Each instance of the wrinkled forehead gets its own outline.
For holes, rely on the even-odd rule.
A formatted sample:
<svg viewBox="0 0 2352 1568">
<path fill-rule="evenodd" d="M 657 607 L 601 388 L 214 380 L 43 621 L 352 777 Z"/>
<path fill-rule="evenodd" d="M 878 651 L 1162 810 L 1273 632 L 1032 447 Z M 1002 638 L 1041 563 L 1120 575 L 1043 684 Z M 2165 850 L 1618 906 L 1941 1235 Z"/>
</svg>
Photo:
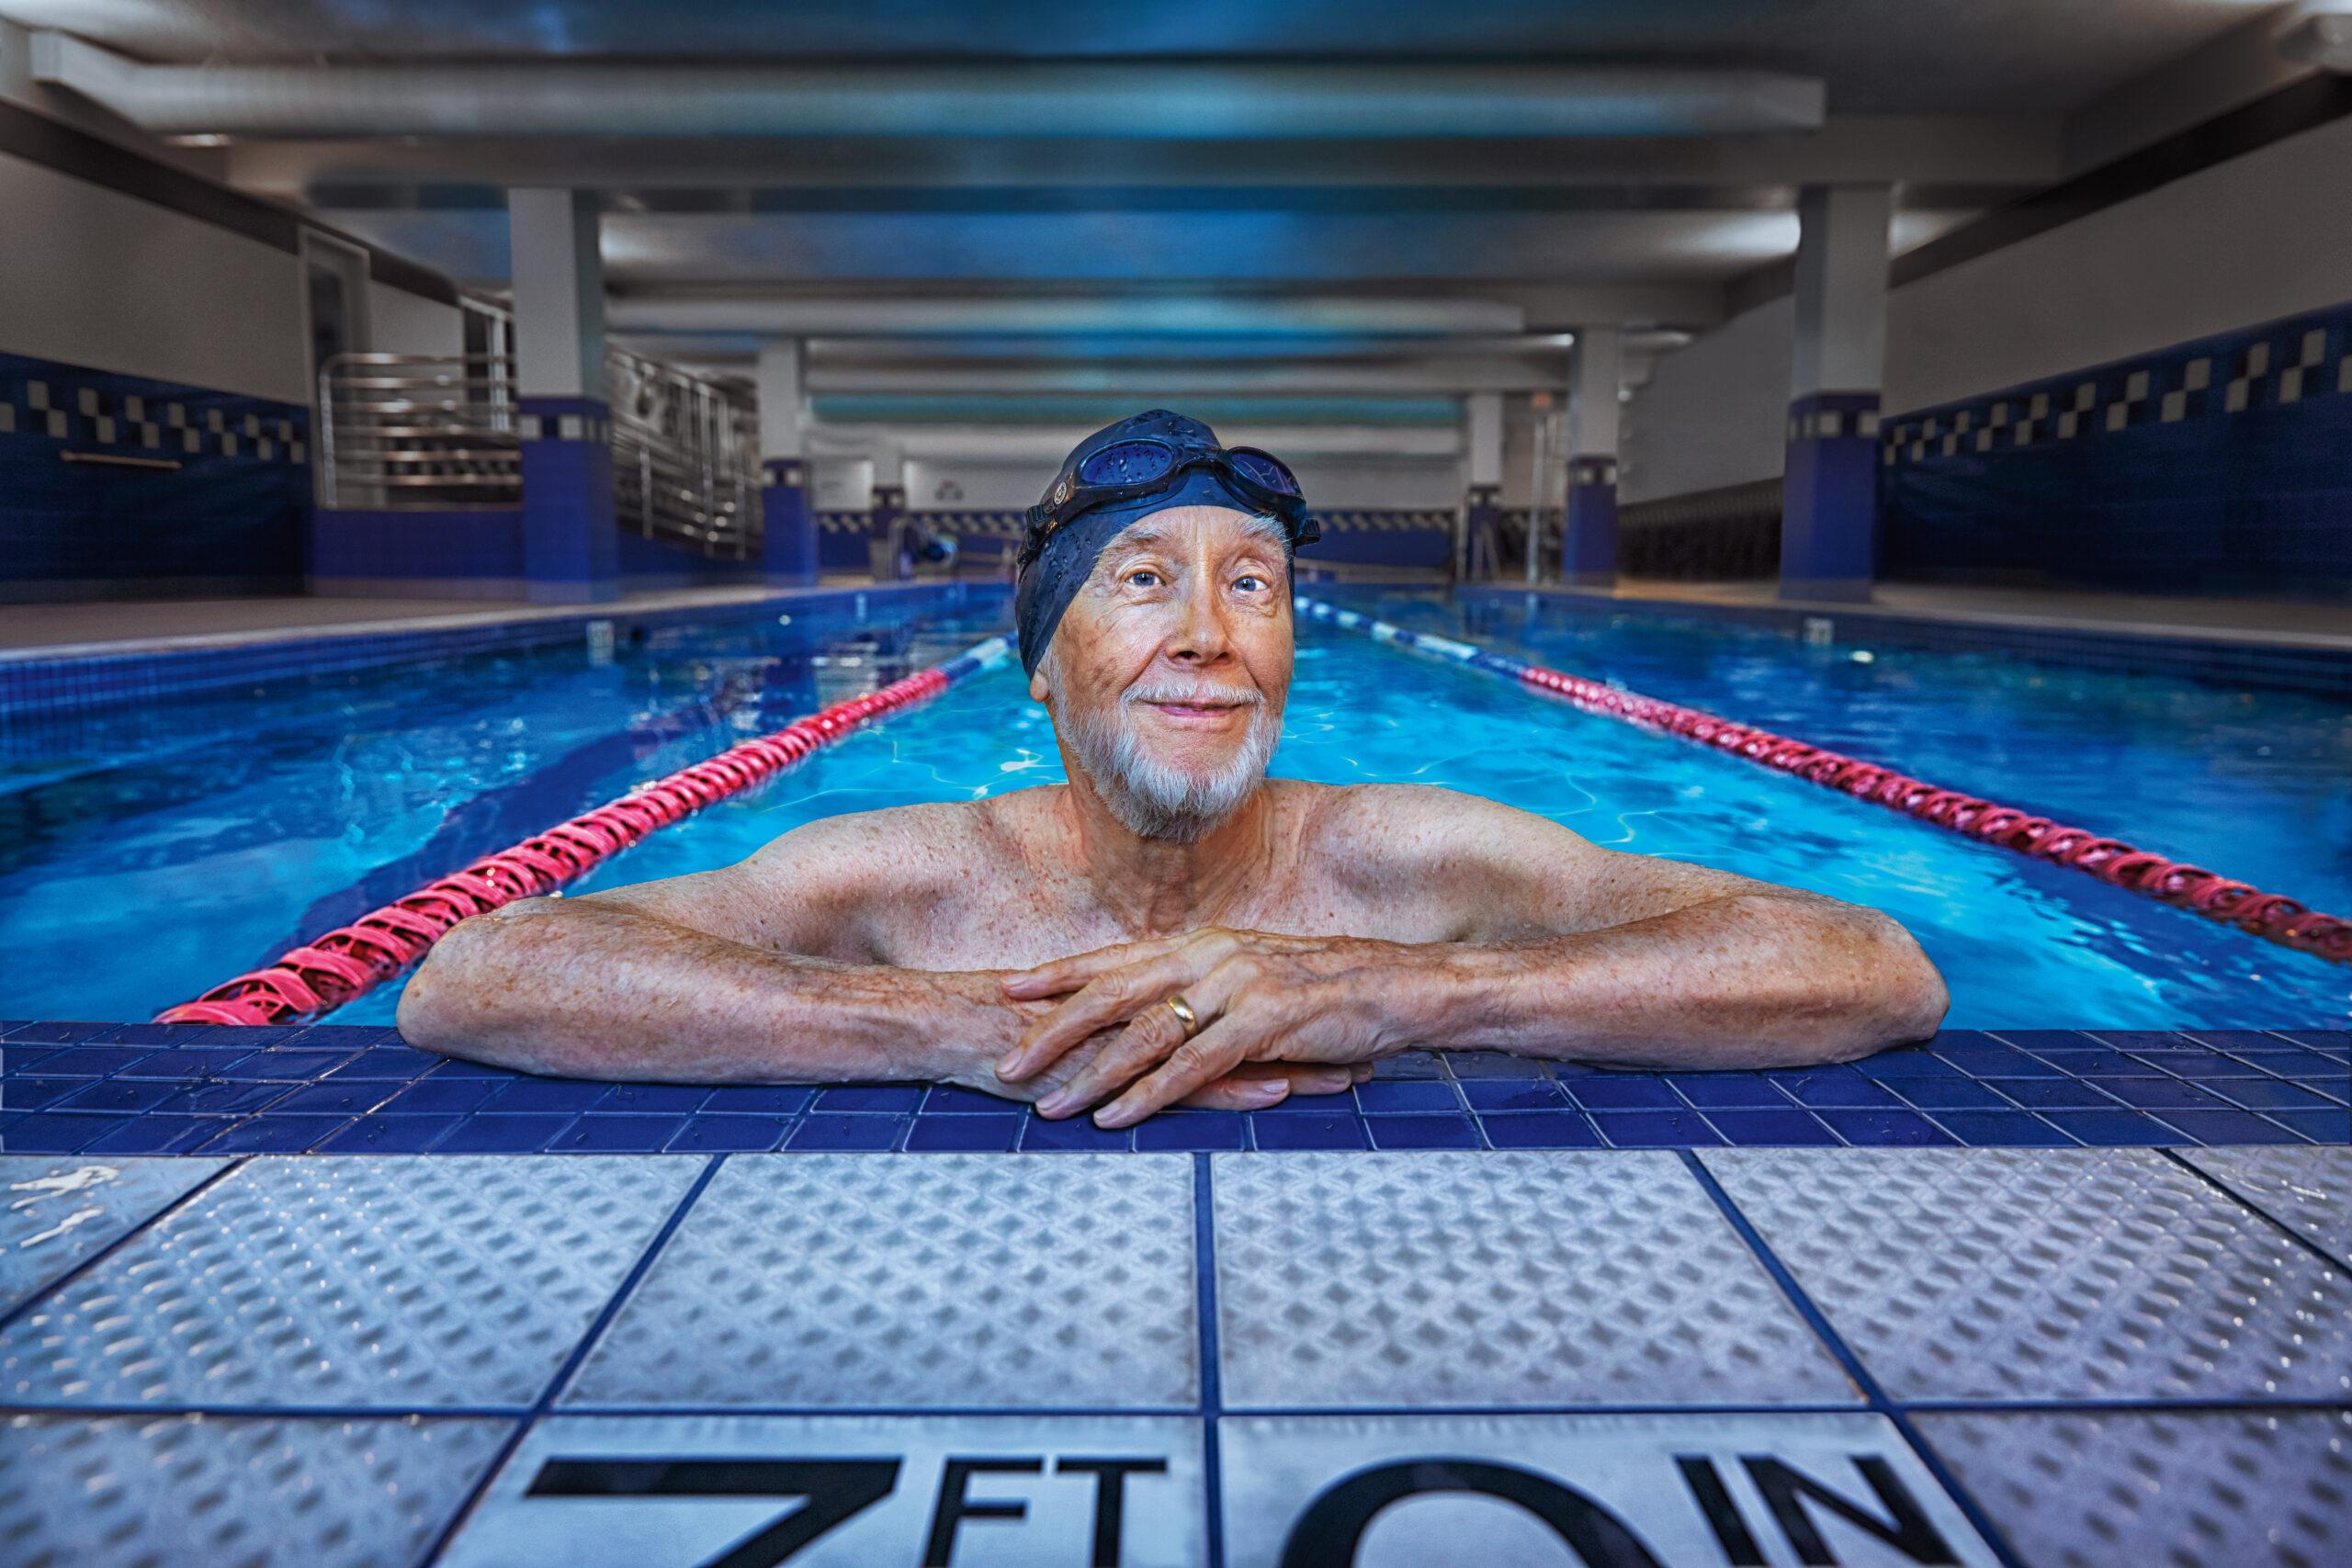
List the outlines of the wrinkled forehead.
<svg viewBox="0 0 2352 1568">
<path fill-rule="evenodd" d="M 1286 555 L 1286 535 L 1281 523 L 1273 517 L 1217 506 L 1190 505 L 1159 510 L 1139 517 L 1114 535 L 1103 547 L 1093 568 L 1096 576 L 1114 570 L 1127 558 L 1141 552 L 1160 552 L 1182 562 L 1206 556 L 1220 557 L 1254 547 L 1270 551 L 1278 560 Z"/>
</svg>

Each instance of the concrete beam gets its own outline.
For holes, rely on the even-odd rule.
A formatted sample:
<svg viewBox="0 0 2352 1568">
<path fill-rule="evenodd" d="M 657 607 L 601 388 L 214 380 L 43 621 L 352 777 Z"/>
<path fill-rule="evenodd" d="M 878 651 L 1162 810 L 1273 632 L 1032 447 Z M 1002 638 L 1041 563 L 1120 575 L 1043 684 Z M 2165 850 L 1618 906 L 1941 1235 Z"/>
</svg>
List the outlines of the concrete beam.
<svg viewBox="0 0 2352 1568">
<path fill-rule="evenodd" d="M 933 424 L 834 422 L 810 424 L 806 431 L 811 456 L 862 457 L 887 447 L 907 459 L 988 458 L 1007 461 L 1035 461 L 1049 466 L 1059 463 L 1092 427 L 1051 425 Z M 1262 446 L 1297 459 L 1333 457 L 1458 457 L 1463 450 L 1462 432 L 1456 425 L 1254 425 L 1227 419 L 1217 432 L 1222 441 Z"/>
<path fill-rule="evenodd" d="M 691 333 L 740 333 L 788 336 L 951 334 L 975 333 L 1177 333 L 1205 337 L 1270 333 L 1421 334 L 1520 333 L 1525 322 L 1518 307 L 1484 299 L 1361 296 L 1187 297 L 1154 295 L 900 297 L 884 296 L 797 296 L 756 290 L 699 290 L 622 295 L 608 306 L 608 320 L 616 330 Z"/>
</svg>

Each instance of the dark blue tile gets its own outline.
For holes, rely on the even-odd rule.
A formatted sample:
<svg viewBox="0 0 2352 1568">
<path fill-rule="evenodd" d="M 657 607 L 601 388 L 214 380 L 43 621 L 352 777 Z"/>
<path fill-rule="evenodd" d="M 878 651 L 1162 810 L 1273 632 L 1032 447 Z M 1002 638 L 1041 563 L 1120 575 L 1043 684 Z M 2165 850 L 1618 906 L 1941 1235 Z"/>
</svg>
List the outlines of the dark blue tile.
<svg viewBox="0 0 2352 1568">
<path fill-rule="evenodd" d="M 51 1077 L 10 1078 L 0 1092 L 8 1110 L 38 1110 L 89 1089 L 107 1081 L 85 1078 Z"/>
<path fill-rule="evenodd" d="M 1493 1052 L 1455 1052 L 1445 1054 L 1445 1060 L 1454 1077 L 1463 1080 L 1476 1078 L 1543 1078 L 1550 1076 L 1543 1060 Z"/>
<path fill-rule="evenodd" d="M 1722 1072 L 1670 1075 L 1666 1080 L 1686 1102 L 1700 1109 L 1784 1111 L 1790 1108 L 1790 1099 L 1760 1073 Z"/>
<path fill-rule="evenodd" d="M 301 1116 L 281 1117 L 263 1115 L 231 1122 L 220 1134 L 196 1151 L 208 1154 L 251 1153 L 291 1153 L 312 1149 L 346 1125 L 346 1119 L 330 1116 Z"/>
<path fill-rule="evenodd" d="M 1033 1116 L 1026 1120 L 1021 1147 L 1024 1151 L 1071 1152 L 1127 1151 L 1134 1147 L 1133 1129 L 1101 1129 L 1086 1115 L 1053 1121 Z"/>
<path fill-rule="evenodd" d="M 172 1113 L 235 1116 L 259 1111 L 295 1090 L 295 1086 L 281 1082 L 219 1082 L 199 1084 L 181 1091 L 157 1108 Z"/>
<path fill-rule="evenodd" d="M 399 1090 L 384 1108 L 395 1113 L 461 1113 L 475 1111 L 497 1092 L 500 1086 L 492 1081 L 469 1077 L 447 1077 L 437 1074 Z"/>
<path fill-rule="evenodd" d="M 1970 1146 L 2075 1146 L 2075 1141 L 2052 1125 L 2023 1111 L 1938 1111 L 1935 1119 L 1960 1142 Z"/>
<path fill-rule="evenodd" d="M 2013 1030 L 2004 1029 L 1991 1032 L 1994 1037 L 2030 1051 L 2039 1053 L 2045 1050 L 2080 1050 L 2090 1044 L 2089 1036 L 2079 1031 Z"/>
<path fill-rule="evenodd" d="M 1383 1115 L 1366 1118 L 1366 1125 L 1374 1147 L 1381 1149 L 1482 1148 L 1476 1125 L 1468 1115 Z"/>
<path fill-rule="evenodd" d="M 121 1027 L 119 1023 L 94 1021 L 36 1021 L 19 1024 L 10 1031 L 8 1037 L 11 1043 L 40 1043 L 73 1044 Z"/>
<path fill-rule="evenodd" d="M 322 1145 L 322 1153 L 412 1154 L 420 1152 L 459 1122 L 456 1116 L 406 1115 L 366 1115 Z"/>
<path fill-rule="evenodd" d="M 1555 1110 L 1566 1108 L 1569 1100 L 1559 1084 L 1549 1079 L 1532 1080 L 1526 1079 L 1493 1078 L 1466 1080 L 1460 1087 L 1473 1110 L 1480 1112 Z"/>
<path fill-rule="evenodd" d="M 1245 1147 L 1245 1124 L 1238 1111 L 1165 1111 L 1135 1126 L 1135 1147 L 1140 1151 L 1237 1151 Z"/>
<path fill-rule="evenodd" d="M 2177 1134 L 2148 1115 L 2119 1107 L 2112 1111 L 2082 1111 L 2054 1110 L 2044 1112 L 2042 1118 L 2082 1143 L 2094 1145 L 2156 1145 L 2177 1141 Z"/>
<path fill-rule="evenodd" d="M 508 1069 L 473 1061 L 458 1060 L 447 1060 L 435 1072 L 434 1077 L 445 1079 L 461 1077 L 470 1077 L 507 1082 L 515 1081 L 520 1076 Z"/>
<path fill-rule="evenodd" d="M 105 1040 L 116 1044 L 171 1045 L 204 1045 L 211 1042 L 207 1038 L 220 1035 L 221 1026 L 195 1024 L 136 1023 L 118 1026 L 106 1033 Z"/>
<path fill-rule="evenodd" d="M 1958 1066 L 1921 1047 L 1907 1047 L 1881 1053 L 1851 1064 L 1854 1070 L 1873 1080 L 1884 1081 L 1909 1078 L 1964 1077 Z"/>
<path fill-rule="evenodd" d="M 830 1114 L 819 1112 L 810 1114 L 792 1134 L 786 1147 L 797 1151 L 875 1151 L 894 1149 L 912 1117 L 878 1114 Z"/>
<path fill-rule="evenodd" d="M 2340 1057 L 2352 1054 L 2352 1030 L 2315 1030 L 2279 1031 L 2281 1037 L 2301 1045 Z"/>
<path fill-rule="evenodd" d="M 292 1031 L 282 1043 L 306 1048 L 354 1050 L 398 1039 L 398 1030 L 385 1025 L 311 1024 Z"/>
<path fill-rule="evenodd" d="M 414 1080 L 426 1073 L 446 1059 L 436 1055 L 401 1046 L 366 1049 L 327 1076 L 335 1080 Z"/>
<path fill-rule="evenodd" d="M 1903 1099 L 1919 1109 L 1934 1111 L 2003 1111 L 2012 1109 L 2009 1100 L 1985 1085 L 1962 1077 L 1951 1079 L 1902 1079 L 1893 1084 Z"/>
<path fill-rule="evenodd" d="M 11 1070 L 30 1076 L 100 1077 L 134 1066 L 153 1053 L 144 1048 L 122 1048 L 99 1045 L 74 1046 L 50 1053 Z"/>
<path fill-rule="evenodd" d="M 1778 1109 L 1724 1109 L 1709 1111 L 1707 1120 L 1732 1144 L 1741 1145 L 1813 1146 L 1838 1145 L 1839 1139 L 1812 1113 L 1789 1106 L 1784 1100 Z"/>
<path fill-rule="evenodd" d="M 2269 1077 L 2252 1064 L 2213 1052 L 2202 1050 L 2165 1055 L 2145 1058 L 2175 1077 L 2194 1081 L 2206 1081 L 2221 1079 L 2266 1079 Z"/>
<path fill-rule="evenodd" d="M 2352 1144 L 2352 1111 L 2283 1111 L 2270 1113 L 2271 1119 L 2294 1131 L 2311 1142 L 2335 1145 Z"/>
<path fill-rule="evenodd" d="M 219 1134 L 224 1124 L 221 1118 L 161 1114 L 141 1114 L 120 1122 L 114 1130 L 91 1141 L 82 1152 L 89 1154 L 154 1155 L 184 1153 Z"/>
<path fill-rule="evenodd" d="M 1570 1078 L 1565 1086 L 1573 1100 L 1586 1110 L 1648 1110 L 1671 1111 L 1683 1108 L 1683 1100 L 1664 1078 L 1645 1076 L 1603 1077 Z"/>
<path fill-rule="evenodd" d="M 2246 1111 L 2234 1111 L 2165 1110 L 2160 1113 L 2159 1119 L 2196 1143 L 2212 1145 L 2301 1143 L 2303 1139 L 2285 1127 Z"/>
<path fill-rule="evenodd" d="M 123 1124 L 123 1119 L 113 1115 L 37 1111 L 16 1120 L 7 1127 L 5 1137 L 6 1151 L 16 1154 L 75 1153 Z"/>
<path fill-rule="evenodd" d="M 1882 1054 L 1882 1057 L 1910 1056 L 1916 1050 L 1931 1053 L 1939 1057 L 1951 1057 L 1970 1054 L 2006 1052 L 2012 1048 L 1985 1032 L 1946 1030 L 1940 1032 L 1920 1045 Z"/>
<path fill-rule="evenodd" d="M 928 1152 L 956 1151 L 1008 1151 L 1013 1148 L 1020 1135 L 1024 1116 L 1017 1113 L 989 1115 L 968 1113 L 918 1116 L 904 1145 L 909 1151 Z"/>
<path fill-rule="evenodd" d="M 1453 1085 L 1442 1081 L 1375 1079 L 1355 1087 L 1356 1101 L 1366 1113 L 1389 1113 L 1461 1111 L 1463 1104 Z"/>
<path fill-rule="evenodd" d="M 2164 1076 L 2162 1069 L 2149 1063 L 2116 1051 L 2097 1051 L 2067 1052 L 2047 1051 L 2039 1054 L 2043 1060 L 2078 1077 L 2158 1077 Z"/>
<path fill-rule="evenodd" d="M 804 1110 L 813 1098 L 814 1090 L 806 1087 L 737 1085 L 714 1088 L 701 1108 L 702 1113 L 741 1113 L 787 1117 Z"/>
<path fill-rule="evenodd" d="M 1374 1067 L 1374 1080 L 1437 1078 L 1445 1076 L 1443 1066 L 1436 1054 L 1425 1051 L 1408 1051 L 1378 1060 Z"/>
<path fill-rule="evenodd" d="M 1856 1146 L 1928 1146 L 1952 1144 L 1957 1140 L 1926 1117 L 1912 1111 L 1839 1108 L 1822 1108 L 1815 1113 L 1846 1142 Z"/>
<path fill-rule="evenodd" d="M 434 1152 L 440 1154 L 461 1153 L 514 1153 L 538 1152 L 547 1149 L 576 1119 L 562 1114 L 478 1114 L 465 1118 L 444 1137 Z"/>
<path fill-rule="evenodd" d="M 925 1091 L 919 1087 L 899 1085 L 874 1086 L 853 1085 L 824 1089 L 817 1099 L 816 1109 L 821 1112 L 911 1112 L 917 1109 Z"/>
<path fill-rule="evenodd" d="M 1570 1110 L 1521 1112 L 1489 1113 L 1478 1118 L 1489 1144 L 1497 1149 L 1575 1148 L 1600 1147 L 1600 1134 L 1586 1118 Z"/>
<path fill-rule="evenodd" d="M 685 1114 L 697 1111 L 711 1090 L 705 1087 L 637 1083 L 621 1085 L 610 1090 L 589 1109 L 594 1113 L 661 1113 Z"/>
<path fill-rule="evenodd" d="M 978 1090 L 951 1086 L 940 1086 L 931 1089 L 921 1103 L 923 1115 L 948 1114 L 1000 1114 L 1019 1111 L 1018 1103 L 1005 1098 Z"/>
<path fill-rule="evenodd" d="M 1253 1112 L 1250 1119 L 1256 1147 L 1261 1150 L 1364 1149 L 1370 1145 L 1363 1122 L 1351 1112 L 1319 1111 L 1312 1114 L 1298 1114 L 1293 1107 L 1277 1108 L 1293 1113 Z"/>
<path fill-rule="evenodd" d="M 1691 1147 L 1719 1145 L 1725 1140 L 1700 1113 L 1690 1111 L 1596 1111 L 1591 1118 L 1606 1141 L 1614 1147 Z"/>
<path fill-rule="evenodd" d="M 1771 1079 L 1803 1104 L 1815 1108 L 1897 1108 L 1903 1103 L 1891 1090 L 1849 1066 L 1839 1066 L 1770 1074 Z"/>
<path fill-rule="evenodd" d="M 704 1153 L 771 1151 L 780 1146 L 791 1124 L 788 1118 L 752 1114 L 712 1115 L 707 1113 L 695 1116 L 669 1145 L 669 1151 Z"/>
<path fill-rule="evenodd" d="M 2018 1079 L 2059 1079 L 2067 1077 L 2064 1070 L 2020 1050 L 2003 1054 L 1971 1054 L 1954 1058 L 1969 1075 L 1981 1080 L 1996 1081 Z"/>
<path fill-rule="evenodd" d="M 372 1111 L 397 1094 L 399 1084 L 370 1080 L 349 1084 L 322 1083 L 293 1089 L 271 1104 L 271 1114 L 307 1113 L 357 1115 Z"/>
<path fill-rule="evenodd" d="M 149 1111 L 180 1092 L 170 1083 L 106 1079 L 84 1085 L 56 1102 L 57 1109 L 64 1111 L 130 1113 Z M 13 1093 L 6 1097 L 14 1109 L 17 1098 Z"/>
<path fill-rule="evenodd" d="M 489 1101 L 486 1108 L 501 1114 L 525 1113 L 548 1114 L 580 1112 L 588 1110 L 610 1091 L 611 1085 L 582 1081 L 528 1078 L 510 1082 Z"/>
<path fill-rule="evenodd" d="M 2323 1110 L 2330 1108 L 2331 1101 L 2319 1092 L 2271 1077 L 2211 1081 L 2206 1086 L 2225 1100 L 2244 1108 L 2266 1111 L 2293 1110 Z"/>
<path fill-rule="evenodd" d="M 548 1147 L 554 1152 L 632 1153 L 655 1153 L 662 1149 L 687 1123 L 684 1115 L 582 1115 Z"/>
<path fill-rule="evenodd" d="M 2027 1107 L 2037 1111 L 2065 1110 L 2110 1110 L 2119 1108 L 2119 1102 L 2092 1085 L 2068 1078 L 2041 1080 L 2032 1079 L 1998 1081 L 1997 1086 L 2001 1093 Z"/>
<path fill-rule="evenodd" d="M 128 1078 L 188 1081 L 216 1077 L 230 1066 L 254 1054 L 238 1048 L 221 1049 L 182 1046 L 154 1051 L 134 1066 L 124 1070 L 121 1076 Z"/>
<path fill-rule="evenodd" d="M 220 1070 L 219 1077 L 233 1078 L 306 1082 L 314 1080 L 350 1059 L 353 1053 L 292 1050 L 264 1050 L 253 1054 Z"/>
<path fill-rule="evenodd" d="M 2145 1110 L 2228 1109 L 2226 1101 L 2192 1084 L 2173 1078 L 2099 1078 L 2089 1080 L 2098 1088 L 2127 1104 Z"/>
<path fill-rule="evenodd" d="M 2174 1032 L 2144 1032 L 2099 1030 L 2091 1032 L 2091 1037 L 2103 1044 L 2134 1055 L 2199 1049 L 2199 1043 L 2188 1035 Z"/>
</svg>

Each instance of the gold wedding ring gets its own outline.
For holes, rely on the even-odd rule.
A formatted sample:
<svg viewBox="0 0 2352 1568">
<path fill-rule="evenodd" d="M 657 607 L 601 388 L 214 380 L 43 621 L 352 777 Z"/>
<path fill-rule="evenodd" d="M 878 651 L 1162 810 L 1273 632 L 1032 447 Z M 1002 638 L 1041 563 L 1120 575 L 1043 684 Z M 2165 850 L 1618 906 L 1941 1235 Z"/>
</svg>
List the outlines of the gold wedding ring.
<svg viewBox="0 0 2352 1568">
<path fill-rule="evenodd" d="M 1191 1005 L 1180 995 L 1173 995 L 1165 999 L 1165 1004 L 1178 1019 L 1188 1040 L 1198 1027 L 1198 1018 Z"/>
</svg>

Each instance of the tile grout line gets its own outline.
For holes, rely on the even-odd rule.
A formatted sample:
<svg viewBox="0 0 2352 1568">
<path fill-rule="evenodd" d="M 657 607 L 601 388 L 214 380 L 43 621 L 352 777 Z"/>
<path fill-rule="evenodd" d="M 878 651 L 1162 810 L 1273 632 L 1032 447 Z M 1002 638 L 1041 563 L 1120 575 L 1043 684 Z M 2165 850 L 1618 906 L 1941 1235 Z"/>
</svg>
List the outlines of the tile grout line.
<svg viewBox="0 0 2352 1568">
<path fill-rule="evenodd" d="M 1208 1568 L 1224 1568 L 1225 1544 L 1222 1530 L 1221 1446 L 1219 1429 L 1222 1404 L 1215 1268 L 1213 1156 L 1205 1151 L 1193 1155 L 1197 1334 L 1204 1509 L 1204 1527 Z"/>
<path fill-rule="evenodd" d="M 2338 1258 L 2317 1241 L 2242 1193 L 2218 1177 L 2188 1160 L 2182 1150 L 2175 1147 L 2159 1147 L 2153 1152 L 2172 1161 L 2197 1180 L 2210 1186 L 2233 1203 L 2248 1211 L 2278 1230 L 2293 1243 L 2309 1251 L 2334 1269 L 2352 1271 L 2352 1259 Z M 2253 1145 L 2259 1147 L 2292 1147 L 2296 1145 Z"/>
<path fill-rule="evenodd" d="M 43 1287 L 35 1290 L 25 1301 L 0 1314 L 0 1333 L 12 1327 L 41 1303 L 78 1280 L 161 1221 L 177 1212 L 247 1163 L 250 1156 L 221 1156 L 227 1161 L 220 1169 L 205 1177 L 115 1239 Z M 57 1157 L 66 1159 L 85 1157 L 69 1155 Z"/>
<path fill-rule="evenodd" d="M 1693 1150 L 1678 1151 L 1683 1165 L 1790 1303 L 1854 1380 L 1869 1408 L 1888 1421 L 2007 1568 L 2029 1568 L 1985 1511 L 1917 1431 L 1902 1408 L 1892 1399 L 1807 1293 Z"/>
<path fill-rule="evenodd" d="M 532 1404 L 521 1413 L 514 1427 L 426 1549 L 415 1561 L 423 1568 L 438 1561 L 458 1532 L 471 1519 L 485 1495 L 539 1419 L 550 1413 L 556 1400 L 729 1157 L 723 1153 L 712 1156 L 671 1212 Z"/>
</svg>

